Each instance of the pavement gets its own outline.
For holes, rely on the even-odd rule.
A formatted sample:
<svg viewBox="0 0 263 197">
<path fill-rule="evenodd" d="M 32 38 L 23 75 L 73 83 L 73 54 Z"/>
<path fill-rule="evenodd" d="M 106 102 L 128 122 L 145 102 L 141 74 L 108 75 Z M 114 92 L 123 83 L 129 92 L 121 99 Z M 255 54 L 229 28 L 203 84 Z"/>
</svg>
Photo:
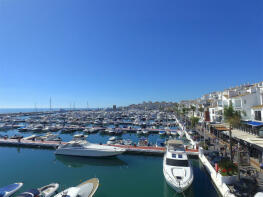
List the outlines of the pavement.
<svg viewBox="0 0 263 197">
<path fill-rule="evenodd" d="M 240 169 L 247 170 L 251 169 L 251 172 L 257 174 L 252 176 L 256 176 L 257 183 L 258 187 L 258 192 L 262 192 L 263 190 L 263 170 L 260 169 L 260 165 L 258 160 L 254 158 L 250 157 L 250 166 L 240 167 Z M 212 150 L 216 150 L 220 151 L 220 148 L 223 147 L 227 147 L 227 151 L 226 151 L 228 158 L 230 155 L 230 150 L 229 152 L 230 147 L 229 143 L 222 140 L 217 140 L 217 137 L 207 131 L 205 131 L 205 139 L 206 139 L 210 138 L 212 142 L 211 143 L 215 145 L 213 146 L 209 146 L 209 149 Z M 244 137 L 250 137 L 248 140 L 250 139 L 251 141 L 252 137 L 250 133 L 249 135 L 242 135 L 242 139 Z M 203 132 L 199 129 L 196 130 L 200 133 L 199 134 L 203 136 Z M 234 158 L 234 162 L 237 162 L 237 158 L 235 156 Z M 236 132 L 235 130 L 235 134 L 238 135 L 237 130 Z M 235 150 L 235 148 L 233 145 L 233 150 Z M 255 138 L 254 134 L 253 137 Z M 238 131 L 238 132 L 242 132 L 240 131 Z M 243 131 L 242 134 L 244 133 Z M 254 171 L 256 172 L 253 172 Z"/>
</svg>

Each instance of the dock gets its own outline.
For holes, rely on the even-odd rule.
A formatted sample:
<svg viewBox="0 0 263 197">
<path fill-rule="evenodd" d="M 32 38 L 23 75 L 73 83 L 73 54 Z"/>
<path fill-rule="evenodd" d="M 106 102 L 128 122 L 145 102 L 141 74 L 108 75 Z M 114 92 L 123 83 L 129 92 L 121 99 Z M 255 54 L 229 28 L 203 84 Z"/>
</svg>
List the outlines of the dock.
<svg viewBox="0 0 263 197">
<path fill-rule="evenodd" d="M 23 147 L 38 148 L 42 148 L 55 149 L 61 144 L 66 144 L 66 142 L 48 141 L 37 141 L 21 139 L 22 140 L 14 139 L 0 139 L 0 146 L 12 146 Z M 109 145 L 111 146 L 120 147 L 126 149 L 126 154 L 132 154 L 151 155 L 158 155 L 162 156 L 165 152 L 166 148 L 165 147 L 147 146 L 117 145 Z M 200 150 L 196 149 L 186 149 L 187 154 L 190 156 L 198 156 Z"/>
<path fill-rule="evenodd" d="M 56 149 L 60 144 L 64 144 L 66 142 L 49 141 L 36 141 L 28 140 L 20 139 L 22 140 L 14 139 L 0 139 L 0 146 L 11 146 L 26 147 L 37 148 L 41 148 Z"/>
<path fill-rule="evenodd" d="M 200 148 L 200 150 L 198 154 L 198 157 L 201 162 L 209 175 L 217 190 L 222 195 L 220 196 L 229 197 L 235 197 L 235 195 L 230 192 L 230 188 L 227 186 L 227 182 L 228 182 L 220 173 L 216 172 L 215 168 L 213 167 L 205 156 L 203 148 Z M 196 147 L 194 140 L 191 137 L 185 129 L 185 127 L 179 122 L 177 118 L 176 119 L 176 120 L 178 124 L 181 129 L 185 134 L 187 138 L 188 139 L 190 140 L 192 145 L 195 147 Z M 230 181 L 232 181 L 237 178 L 235 177 L 237 176 L 233 176 L 233 180 Z"/>
<path fill-rule="evenodd" d="M 145 128 L 145 130 L 149 131 L 151 133 L 157 133 L 161 131 L 177 132 L 179 130 L 173 129 L 157 129 L 149 128 Z M 135 132 L 139 129 L 133 128 L 121 128 L 119 127 L 114 129 L 119 130 L 120 130 L 124 132 Z M 103 130 L 106 128 L 104 127 L 93 127 L 94 129 L 99 130 Z"/>
<path fill-rule="evenodd" d="M 166 148 L 164 147 L 146 146 L 141 146 L 123 145 L 110 145 L 113 146 L 123 148 L 124 148 L 126 149 L 126 153 L 131 154 L 135 154 L 152 155 L 164 155 Z M 197 149 L 186 149 L 186 153 L 190 156 L 194 156 L 198 157 L 199 153 L 199 150 Z"/>
</svg>

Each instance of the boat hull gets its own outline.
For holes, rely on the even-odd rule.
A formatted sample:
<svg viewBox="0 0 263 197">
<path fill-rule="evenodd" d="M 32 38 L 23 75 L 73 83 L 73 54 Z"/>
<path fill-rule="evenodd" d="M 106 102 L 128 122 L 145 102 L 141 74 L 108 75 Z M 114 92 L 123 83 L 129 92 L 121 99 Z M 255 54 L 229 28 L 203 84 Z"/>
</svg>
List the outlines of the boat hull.
<svg viewBox="0 0 263 197">
<path fill-rule="evenodd" d="M 57 149 L 55 153 L 55 154 L 66 155 L 76 156 L 91 157 L 109 157 L 118 155 L 123 153 L 126 150 L 122 151 L 108 151 L 92 150 L 73 150 L 61 149 Z"/>
<path fill-rule="evenodd" d="M 166 178 L 165 172 L 164 171 L 164 175 L 166 183 L 174 190 L 178 193 L 181 193 L 185 191 L 186 190 L 191 186 L 192 182 L 185 187 L 178 187 L 176 186 L 172 183 Z"/>
<path fill-rule="evenodd" d="M 51 184 L 38 189 L 40 192 L 42 196 L 43 197 L 50 197 L 58 190 L 59 186 L 59 184 L 55 183 L 53 183 Z"/>
<path fill-rule="evenodd" d="M 3 192 L 3 197 L 8 197 L 12 195 L 20 189 L 23 185 L 23 183 L 16 183 L 12 184 L 2 188 L 0 188 L 0 192 Z"/>
</svg>

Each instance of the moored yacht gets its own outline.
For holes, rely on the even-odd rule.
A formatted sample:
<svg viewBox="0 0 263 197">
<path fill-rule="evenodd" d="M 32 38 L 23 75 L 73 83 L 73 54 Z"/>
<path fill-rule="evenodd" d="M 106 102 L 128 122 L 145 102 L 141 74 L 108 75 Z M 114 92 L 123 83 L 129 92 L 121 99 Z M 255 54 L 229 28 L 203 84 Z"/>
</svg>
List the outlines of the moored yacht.
<svg viewBox="0 0 263 197">
<path fill-rule="evenodd" d="M 145 135 L 149 134 L 149 131 L 145 129 L 141 131 L 143 132 L 142 133 Z"/>
<path fill-rule="evenodd" d="M 61 192 L 54 196 L 55 197 L 92 197 L 96 191 L 99 185 L 99 179 L 95 178 L 88 180 L 82 183 L 77 186 L 73 187 L 71 187 Z"/>
<path fill-rule="evenodd" d="M 97 144 L 94 144 L 84 140 L 81 140 L 77 141 L 71 141 L 65 144 L 59 146 L 55 152 L 55 154 L 69 155 L 76 156 L 98 157 L 105 157 L 118 155 L 123 153 L 124 151 L 125 153 L 125 149 L 117 147 L 110 146 Z"/>
<path fill-rule="evenodd" d="M 169 140 L 167 143 L 167 147 L 166 152 L 164 156 L 163 163 L 163 173 L 166 181 L 168 185 L 172 187 L 175 191 L 180 193 L 186 190 L 192 184 L 194 176 L 193 175 L 193 171 L 191 165 L 189 161 L 182 142 L 177 140 Z"/>
<path fill-rule="evenodd" d="M 137 132 L 137 134 L 141 135 L 142 134 L 142 130 L 140 129 L 138 129 Z"/>
</svg>

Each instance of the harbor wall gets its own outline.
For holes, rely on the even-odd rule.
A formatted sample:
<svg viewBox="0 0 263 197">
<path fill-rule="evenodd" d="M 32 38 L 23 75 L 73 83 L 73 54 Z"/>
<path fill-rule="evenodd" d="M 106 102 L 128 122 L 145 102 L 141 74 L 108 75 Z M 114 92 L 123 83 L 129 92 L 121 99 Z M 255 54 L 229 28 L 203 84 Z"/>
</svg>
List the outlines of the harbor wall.
<svg viewBox="0 0 263 197">
<path fill-rule="evenodd" d="M 237 176 L 230 176 L 232 177 L 227 176 L 223 176 L 219 173 L 217 173 L 213 166 L 210 163 L 206 157 L 203 153 L 203 149 L 201 147 L 199 153 L 199 158 L 202 163 L 210 176 L 213 182 L 222 196 L 231 197 L 235 197 L 235 195 L 231 193 L 230 194 L 230 190 L 227 185 L 228 184 L 230 184 L 236 181 L 237 180 Z"/>
</svg>

